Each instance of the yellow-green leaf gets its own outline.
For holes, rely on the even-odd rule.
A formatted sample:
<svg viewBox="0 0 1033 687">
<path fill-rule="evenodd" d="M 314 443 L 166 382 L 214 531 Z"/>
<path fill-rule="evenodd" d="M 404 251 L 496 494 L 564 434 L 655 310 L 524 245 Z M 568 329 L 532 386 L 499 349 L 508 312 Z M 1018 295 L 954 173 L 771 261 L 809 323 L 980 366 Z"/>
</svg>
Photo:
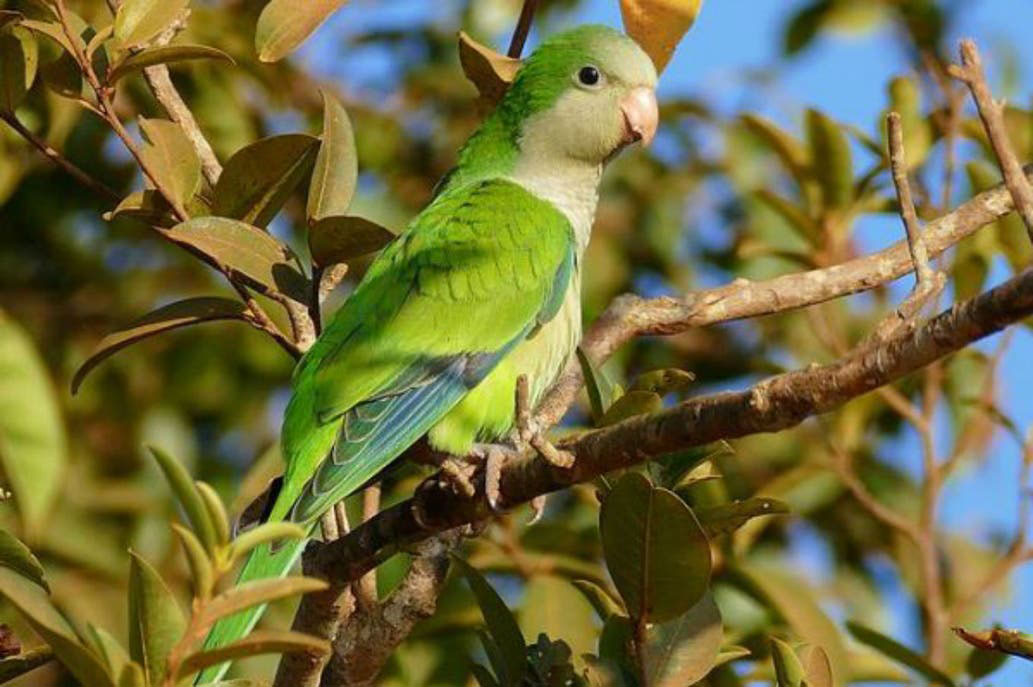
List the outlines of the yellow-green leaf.
<svg viewBox="0 0 1033 687">
<path fill-rule="evenodd" d="M 305 530 L 296 524 L 287 522 L 269 522 L 257 526 L 240 534 L 230 543 L 229 556 L 230 560 L 237 560 L 259 546 L 263 544 L 284 539 L 301 539 L 307 536 Z"/>
<path fill-rule="evenodd" d="M 477 601 L 488 629 L 500 653 L 500 661 L 495 670 L 503 687 L 514 687 L 520 684 L 526 670 L 525 646 L 526 642 L 517 622 L 508 607 L 479 572 L 462 559 L 455 557 L 454 561 L 459 570 L 465 577 Z"/>
<path fill-rule="evenodd" d="M 207 598 L 213 589 L 215 582 L 215 574 L 213 565 L 209 556 L 203 545 L 193 532 L 174 522 L 171 527 L 179 539 L 183 547 L 193 583 L 194 595 L 200 598 Z"/>
<path fill-rule="evenodd" d="M 171 194 L 172 200 L 184 207 L 199 188 L 201 181 L 201 164 L 194 147 L 179 124 L 168 120 L 140 118 L 139 123 L 146 142 L 140 149 L 141 156 L 156 178 L 156 183 Z"/>
<path fill-rule="evenodd" d="M 210 519 L 207 509 L 190 476 L 182 464 L 167 453 L 156 447 L 152 446 L 148 448 L 157 461 L 198 538 L 209 552 L 214 551 L 218 544 L 214 526 Z"/>
<path fill-rule="evenodd" d="M 0 528 L 0 565 L 11 569 L 15 571 L 49 591 L 49 588 L 45 580 L 43 567 L 26 545 L 5 529 Z"/>
<path fill-rule="evenodd" d="M 314 137 L 304 134 L 285 134 L 262 139 L 239 150 L 227 162 L 214 191 L 213 214 L 238 220 L 254 226 L 265 227 L 279 211 L 290 195 L 301 183 L 312 168 L 317 152 L 319 141 Z"/>
<path fill-rule="evenodd" d="M 87 374 L 101 362 L 120 350 L 138 341 L 168 331 L 198 323 L 217 320 L 242 319 L 247 308 L 242 302 L 218 297 L 197 297 L 174 302 L 145 315 L 124 328 L 108 335 L 101 340 L 75 373 L 71 387 L 74 395 Z"/>
<path fill-rule="evenodd" d="M 789 506 L 783 502 L 776 499 L 764 497 L 753 497 L 744 500 L 714 506 L 698 508 L 695 513 L 708 536 L 713 537 L 724 534 L 728 534 L 741 527 L 749 520 L 753 518 L 768 515 L 789 513 Z"/>
<path fill-rule="evenodd" d="M 614 598 L 609 592 L 594 582 L 584 579 L 575 579 L 570 582 L 585 598 L 592 605 L 600 620 L 604 621 L 611 615 L 620 614 L 624 612 L 619 600 Z"/>
<path fill-rule="evenodd" d="M 853 179 L 852 158 L 848 138 L 839 125 L 821 112 L 810 108 L 806 114 L 806 130 L 811 153 L 812 171 L 822 190 L 825 211 L 843 211 L 853 202 Z"/>
<path fill-rule="evenodd" d="M 42 532 L 48 515 L 59 493 L 67 464 L 66 435 L 57 399 L 48 372 L 25 331 L 0 310 L 0 460 L 23 522 L 27 539 L 31 542 Z"/>
<path fill-rule="evenodd" d="M 551 638 L 562 638 L 568 645 L 574 657 L 593 651 L 597 634 L 591 605 L 568 580 L 552 575 L 534 575 L 525 586 L 524 595 L 519 614 L 519 624 L 524 635 L 536 637 L 543 632 Z"/>
<path fill-rule="evenodd" d="M 254 580 L 236 586 L 212 598 L 204 607 L 204 616 L 207 622 L 212 622 L 254 606 L 268 603 L 275 600 L 325 590 L 328 585 L 324 580 L 310 577 L 291 576 L 282 578 L 273 578 Z"/>
<path fill-rule="evenodd" d="M 673 368 L 649 371 L 639 375 L 629 387 L 628 391 L 651 391 L 658 394 L 674 393 L 684 391 L 691 387 L 695 379 L 695 375 L 690 372 Z"/>
<path fill-rule="evenodd" d="M 606 426 L 614 424 L 635 416 L 657 412 L 663 408 L 662 398 L 654 391 L 631 390 L 620 397 L 610 406 L 596 424 L 600 426 Z"/>
<path fill-rule="evenodd" d="M 140 191 L 136 191 L 127 196 L 112 210 L 102 216 L 109 221 L 119 217 L 131 217 L 148 224 L 167 228 L 173 226 L 176 222 L 171 213 L 172 208 L 161 194 L 151 188 Z"/>
<path fill-rule="evenodd" d="M 806 677 L 805 671 L 795 651 L 788 643 L 772 636 L 770 640 L 772 660 L 774 665 L 777 687 L 804 687 L 804 681 Z"/>
<path fill-rule="evenodd" d="M 224 505 L 220 497 L 208 483 L 201 481 L 196 481 L 195 486 L 204 503 L 216 532 L 217 540 L 221 546 L 227 545 L 230 538 L 230 529 L 229 518 Z"/>
<path fill-rule="evenodd" d="M 212 47 L 200 45 L 181 44 L 149 48 L 132 55 L 115 66 L 108 74 L 108 83 L 113 84 L 125 76 L 153 65 L 166 64 L 199 59 L 213 59 L 233 63 L 232 57 L 222 51 Z"/>
<path fill-rule="evenodd" d="M 700 600 L 708 587 L 711 569 L 711 556 L 709 543 L 693 513 L 672 491 L 654 487 L 641 473 L 629 472 L 618 481 L 604 501 L 600 515 L 600 530 L 607 568 L 632 618 L 643 618 L 651 622 L 664 622 L 680 616 Z"/>
<path fill-rule="evenodd" d="M 214 665 L 247 657 L 265 654 L 307 653 L 319 656 L 327 654 L 331 648 L 326 640 L 302 633 L 290 631 L 260 631 L 253 632 L 243 639 L 223 647 L 190 655 L 184 661 L 179 670 L 178 678 L 182 678 Z"/>
<path fill-rule="evenodd" d="M 12 112 L 17 108 L 34 82 L 38 65 L 38 47 L 34 36 L 28 29 L 17 25 L 0 29 L 0 110 Z"/>
<path fill-rule="evenodd" d="M 142 557 L 131 551 L 129 583 L 129 603 L 128 614 L 130 657 L 143 667 L 151 685 L 161 685 L 167 671 L 167 657 L 173 646 L 178 642 L 186 628 L 186 622 L 182 610 L 158 572 Z"/>
<path fill-rule="evenodd" d="M 69 52 L 64 52 L 56 59 L 42 66 L 40 73 L 42 79 L 47 88 L 61 96 L 68 98 L 77 99 L 83 97 L 84 79 L 81 70 L 75 58 Z"/>
<path fill-rule="evenodd" d="M 310 224 L 331 216 L 341 216 L 346 214 L 355 191 L 358 172 L 356 147 L 351 122 L 344 107 L 331 95 L 324 91 L 322 95 L 324 104 L 322 134 L 308 195 L 306 213 Z"/>
<path fill-rule="evenodd" d="M 315 223 L 309 230 L 308 239 L 311 256 L 314 264 L 321 267 L 327 267 L 334 264 L 351 261 L 355 258 L 380 250 L 393 240 L 396 236 L 391 230 L 364 218 L 356 216 L 335 216 L 325 218 Z"/>
<path fill-rule="evenodd" d="M 256 29 L 255 44 L 259 59 L 264 62 L 274 62 L 280 60 L 300 45 L 335 11 L 348 0 L 310 0 L 300 3 L 295 0 L 271 0 L 265 7 L 259 17 Z"/>
<path fill-rule="evenodd" d="M 114 38 L 125 48 L 138 46 L 156 37 L 178 19 L 189 4 L 189 0 L 122 0 L 114 21 Z"/>
</svg>

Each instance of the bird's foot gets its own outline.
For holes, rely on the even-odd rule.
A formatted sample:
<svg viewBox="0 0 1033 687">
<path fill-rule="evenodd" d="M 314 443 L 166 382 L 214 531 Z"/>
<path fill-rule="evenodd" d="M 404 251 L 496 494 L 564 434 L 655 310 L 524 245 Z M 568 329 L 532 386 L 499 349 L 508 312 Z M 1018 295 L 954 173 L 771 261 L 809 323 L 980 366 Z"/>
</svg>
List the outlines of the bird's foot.
<svg viewBox="0 0 1033 687">
<path fill-rule="evenodd" d="M 516 420 L 513 436 L 513 443 L 520 452 L 528 447 L 533 448 L 541 457 L 554 466 L 565 469 L 572 468 L 576 459 L 572 453 L 559 449 L 550 442 L 539 422 L 532 416 L 529 401 L 529 389 L 526 375 L 519 375 L 516 384 Z"/>
<path fill-rule="evenodd" d="M 486 501 L 493 512 L 498 513 L 502 511 L 501 502 L 501 474 L 504 464 L 511 458 L 519 453 L 509 446 L 501 444 L 476 444 L 471 452 L 470 457 L 478 461 L 484 467 L 484 490 Z"/>
</svg>

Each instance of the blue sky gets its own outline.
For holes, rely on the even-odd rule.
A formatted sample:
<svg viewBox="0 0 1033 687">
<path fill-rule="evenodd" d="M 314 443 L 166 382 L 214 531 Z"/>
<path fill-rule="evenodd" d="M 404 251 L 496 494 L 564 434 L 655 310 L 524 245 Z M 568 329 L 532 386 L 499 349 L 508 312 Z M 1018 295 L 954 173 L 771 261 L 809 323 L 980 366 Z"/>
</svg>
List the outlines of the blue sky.
<svg viewBox="0 0 1033 687">
<path fill-rule="evenodd" d="M 817 107 L 838 120 L 873 132 L 886 102 L 885 85 L 890 77 L 907 71 L 907 62 L 889 28 L 858 34 L 825 35 L 809 50 L 789 61 L 779 59 L 779 38 L 787 4 L 797 7 L 803 3 L 780 0 L 707 0 L 697 23 L 661 79 L 661 95 L 703 96 L 730 117 L 740 110 L 759 111 L 792 129 L 804 107 Z M 341 82 L 343 88 L 372 95 L 388 95 L 392 84 L 390 63 L 371 50 L 343 51 L 341 38 L 369 28 L 428 18 L 455 16 L 456 3 L 369 2 L 352 2 L 315 36 L 301 56 L 314 70 Z M 1014 525 L 1017 491 L 1015 482 L 1019 457 L 1014 443 L 1002 436 L 995 442 L 990 459 L 971 469 L 948 488 L 941 520 L 950 529 L 980 538 Z M 1012 98 L 1025 103 L 1033 91 L 1033 41 L 1028 41 L 1028 30 L 1033 24 L 1033 3 L 1020 0 L 964 0 L 961 27 L 979 43 L 995 86 L 1000 94 L 999 64 L 1007 56 L 1020 66 Z M 1001 405 L 1023 429 L 1033 424 L 1033 398 L 1025 391 L 1033 387 L 1033 367 L 1026 362 L 1033 353 L 1033 335 L 1021 328 L 1002 366 Z M 1033 569 L 1026 568 L 1014 580 L 1015 596 L 996 602 L 989 620 L 1033 630 Z M 859 229 L 864 247 L 872 250 L 898 239 L 900 230 L 893 218 L 866 221 Z M 590 20 L 620 26 L 617 0 L 588 0 L 570 21 Z M 745 70 L 775 66 L 779 77 L 774 88 L 761 90 L 741 78 Z M 1031 665 L 1014 659 L 994 677 L 999 685 L 1033 677 Z M 917 442 L 910 436 L 894 447 L 894 459 L 913 469 L 918 462 Z M 896 626 L 885 629 L 904 639 L 916 634 L 899 613 Z M 802 536 L 802 554 L 820 567 L 820 551 L 808 551 L 807 537 Z M 905 599 L 887 582 L 891 598 Z M 993 338 L 979 346 L 988 351 L 996 342 Z M 902 279 L 897 290 L 902 294 L 910 284 Z M 1005 278 L 1004 270 L 995 270 L 994 278 Z"/>
</svg>

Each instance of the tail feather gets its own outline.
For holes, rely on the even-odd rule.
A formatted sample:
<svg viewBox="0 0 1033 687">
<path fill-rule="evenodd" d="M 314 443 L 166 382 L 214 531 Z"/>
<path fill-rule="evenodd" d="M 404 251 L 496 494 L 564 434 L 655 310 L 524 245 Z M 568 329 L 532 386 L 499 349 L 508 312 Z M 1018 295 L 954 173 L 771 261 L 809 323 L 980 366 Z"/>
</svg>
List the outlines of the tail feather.
<svg viewBox="0 0 1033 687">
<path fill-rule="evenodd" d="M 304 548 L 307 540 L 288 540 L 274 545 L 264 544 L 251 552 L 239 575 L 236 585 L 253 580 L 287 576 Z M 243 638 L 253 629 L 264 612 L 266 605 L 260 605 L 217 621 L 205 639 L 204 649 L 208 650 L 224 646 Z M 194 682 L 195 686 L 219 681 L 230 667 L 228 662 L 207 668 L 198 674 Z"/>
</svg>

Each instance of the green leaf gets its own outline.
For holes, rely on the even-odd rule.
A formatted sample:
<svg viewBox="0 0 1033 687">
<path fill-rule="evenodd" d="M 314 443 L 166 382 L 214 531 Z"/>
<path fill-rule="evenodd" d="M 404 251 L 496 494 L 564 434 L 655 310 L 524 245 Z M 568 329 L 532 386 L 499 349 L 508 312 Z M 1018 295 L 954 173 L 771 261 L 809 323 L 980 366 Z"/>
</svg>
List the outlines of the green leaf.
<svg viewBox="0 0 1033 687">
<path fill-rule="evenodd" d="M 603 588 L 594 582 L 583 579 L 575 579 L 570 582 L 585 598 L 592 605 L 600 620 L 605 621 L 609 616 L 623 614 L 624 610 L 619 601 Z"/>
<path fill-rule="evenodd" d="M 821 230 L 819 224 L 809 217 L 805 210 L 788 200 L 768 189 L 757 189 L 752 196 L 779 215 L 799 236 L 812 244 L 819 243 L 821 236 Z"/>
<path fill-rule="evenodd" d="M 161 685 L 166 675 L 168 654 L 182 636 L 186 628 L 186 621 L 180 607 L 158 572 L 137 553 L 130 551 L 131 557 L 128 594 L 129 598 L 128 617 L 130 657 L 144 668 L 150 684 Z"/>
<path fill-rule="evenodd" d="M 770 640 L 772 660 L 775 670 L 777 687 L 805 687 L 804 681 L 806 677 L 804 668 L 793 648 L 788 643 L 771 636 Z"/>
<path fill-rule="evenodd" d="M 184 550 L 193 583 L 194 594 L 199 598 L 208 598 L 215 583 L 215 574 L 212 562 L 202 543 L 192 531 L 174 522 L 171 527 L 180 540 Z"/>
<path fill-rule="evenodd" d="M 657 412 L 663 409 L 663 403 L 661 397 L 653 391 L 631 390 L 621 396 L 613 403 L 609 407 L 596 424 L 601 427 L 615 424 L 635 416 Z"/>
<path fill-rule="evenodd" d="M 104 337 L 78 369 L 73 377 L 71 388 L 73 394 L 77 392 L 84 379 L 97 365 L 118 351 L 140 340 L 179 328 L 203 322 L 233 319 L 243 319 L 247 308 L 242 302 L 220 297 L 197 297 L 174 302 L 164 306 L 136 320 L 125 328 L 112 333 Z"/>
<path fill-rule="evenodd" d="M 84 81 L 82 72 L 75 58 L 69 52 L 65 52 L 57 59 L 42 66 L 40 72 L 44 84 L 52 91 L 66 98 L 77 99 L 83 97 Z"/>
<path fill-rule="evenodd" d="M 599 657 L 610 664 L 617 667 L 624 673 L 628 675 L 636 675 L 638 671 L 634 654 L 634 628 L 631 620 L 625 616 L 617 615 L 611 615 L 604 623 L 602 631 L 599 636 L 598 649 Z"/>
<path fill-rule="evenodd" d="M 805 671 L 807 687 L 834 687 L 834 682 L 831 665 L 828 655 L 820 646 L 812 645 L 807 645 L 800 651 L 800 659 Z"/>
<path fill-rule="evenodd" d="M 1001 667 L 1007 660 L 1008 654 L 1001 652 L 985 649 L 978 647 L 974 647 L 966 659 L 965 666 L 966 672 L 975 682 L 993 673 Z"/>
<path fill-rule="evenodd" d="M 751 655 L 750 649 L 741 646 L 731 645 L 732 646 L 722 647 L 719 652 L 714 664 L 715 668 Z"/>
<path fill-rule="evenodd" d="M 274 62 L 280 60 L 300 45 L 324 21 L 348 0 L 307 0 L 303 3 L 299 3 L 294 0 L 271 0 L 265 7 L 259 17 L 256 29 L 255 44 L 259 59 L 264 62 Z"/>
<path fill-rule="evenodd" d="M 108 83 L 113 84 L 125 76 L 148 67 L 155 65 L 202 59 L 213 59 L 234 64 L 232 57 L 222 51 L 212 47 L 200 45 L 183 44 L 149 48 L 132 55 L 115 66 L 108 74 Z"/>
<path fill-rule="evenodd" d="M 122 216 L 134 218 L 147 224 L 166 228 L 173 226 L 176 222 L 171 214 L 172 208 L 161 194 L 151 188 L 140 191 L 136 191 L 127 196 L 111 211 L 104 214 L 104 219 L 109 221 Z"/>
<path fill-rule="evenodd" d="M 810 148 L 814 174 L 823 191 L 824 210 L 841 212 L 847 209 L 853 201 L 853 174 L 851 153 L 848 138 L 838 124 L 817 110 L 809 109 L 806 114 L 806 125 L 807 137 Z"/>
<path fill-rule="evenodd" d="M 8 682 L 49 662 L 54 659 L 54 652 L 50 647 L 44 645 L 4 659 L 0 660 L 0 684 Z"/>
<path fill-rule="evenodd" d="M 690 372 L 673 368 L 655 370 L 639 375 L 629 387 L 627 391 L 650 391 L 660 395 L 685 391 L 691 387 L 695 380 L 695 375 Z"/>
<path fill-rule="evenodd" d="M 745 500 L 708 507 L 699 508 L 694 511 L 707 536 L 712 538 L 724 534 L 729 534 L 742 526 L 748 521 L 753 518 L 762 516 L 789 513 L 789 506 L 780 500 L 766 497 L 754 497 Z"/>
<path fill-rule="evenodd" d="M 45 591 L 39 586 L 7 568 L 0 568 L 0 595 L 8 600 L 21 614 L 43 640 L 50 646 L 61 663 L 83 684 L 100 687 L 114 687 L 113 682 L 100 658 L 80 641 L 73 628 L 53 605 Z"/>
<path fill-rule="evenodd" d="M 133 662 L 128 662 L 123 666 L 118 683 L 118 687 L 148 687 L 147 679 L 141 666 Z"/>
<path fill-rule="evenodd" d="M 114 21 L 114 38 L 125 48 L 134 47 L 153 39 L 177 20 L 189 4 L 189 0 L 122 0 Z"/>
<path fill-rule="evenodd" d="M 31 542 L 42 532 L 47 518 L 59 493 L 67 464 L 66 436 L 56 396 L 47 371 L 25 331 L 0 310 L 0 462 L 14 494 L 25 530 L 25 536 Z"/>
<path fill-rule="evenodd" d="M 809 45 L 817 34 L 825 20 L 833 8 L 833 4 L 827 0 L 818 0 L 804 7 L 794 14 L 787 26 L 783 39 L 783 51 L 786 56 L 794 55 Z"/>
<path fill-rule="evenodd" d="M 709 542 L 691 510 L 673 492 L 655 487 L 640 473 L 630 472 L 621 477 L 602 505 L 600 516 L 600 528 L 605 561 L 611 576 L 632 618 L 644 618 L 650 622 L 663 622 L 680 616 L 700 600 L 709 585 L 711 562 Z"/>
<path fill-rule="evenodd" d="M 750 114 L 741 115 L 741 120 L 746 128 L 769 148 L 781 161 L 786 168 L 801 185 L 804 183 L 809 162 L 809 153 L 800 141 L 766 118 Z"/>
<path fill-rule="evenodd" d="M 247 281 L 249 285 L 264 294 L 282 294 L 299 302 L 307 302 L 309 290 L 307 278 L 299 271 L 296 258 L 286 246 L 263 230 L 237 220 L 219 217 L 199 217 L 179 224 L 165 232 L 172 240 L 186 244 L 210 257 L 223 266 Z"/>
<path fill-rule="evenodd" d="M 470 667 L 471 671 L 479 686 L 480 687 L 500 687 L 499 684 L 488 670 L 484 666 L 477 664 L 472 664 Z"/>
<path fill-rule="evenodd" d="M 229 518 L 224 505 L 220 497 L 210 485 L 202 481 L 196 481 L 195 486 L 204 503 L 211 521 L 215 529 L 217 540 L 222 547 L 230 541 L 230 531 Z"/>
<path fill-rule="evenodd" d="M 682 615 L 666 622 L 652 625 L 647 629 L 644 647 L 646 679 L 645 683 L 651 687 L 680 687 L 693 684 L 705 677 L 716 664 L 723 637 L 721 614 L 709 591 L 695 605 Z"/>
<path fill-rule="evenodd" d="M 11 569 L 49 591 L 49 588 L 45 580 L 45 573 L 43 567 L 27 546 L 5 529 L 0 528 L 0 565 Z"/>
<path fill-rule="evenodd" d="M 379 250 L 391 242 L 396 236 L 392 231 L 380 225 L 358 216 L 332 216 L 318 221 L 309 229 L 308 238 L 312 262 L 320 267 L 327 267 L 334 264 L 348 262 L 356 258 Z"/>
<path fill-rule="evenodd" d="M 124 648 L 108 631 L 89 622 L 86 628 L 85 635 L 96 651 L 101 657 L 107 666 L 109 675 L 113 676 L 121 676 L 126 667 L 131 661 Z"/>
<path fill-rule="evenodd" d="M 262 139 L 237 151 L 227 162 L 214 190 L 213 214 L 238 220 L 254 226 L 265 227 L 280 210 L 290 195 L 302 182 L 309 173 L 316 158 L 319 141 L 314 137 L 304 134 L 283 134 Z"/>
<path fill-rule="evenodd" d="M 526 643 L 516 620 L 507 606 L 479 572 L 462 559 L 454 557 L 455 564 L 466 579 L 477 601 L 486 624 L 501 653 L 505 674 L 497 674 L 503 687 L 515 687 L 521 683 L 526 669 L 525 651 Z"/>
<path fill-rule="evenodd" d="M 614 386 L 600 369 L 596 368 L 583 349 L 579 346 L 576 351 L 585 383 L 586 390 L 589 400 L 592 413 L 593 421 L 598 422 L 603 416 L 613 400 L 614 395 Z"/>
<path fill-rule="evenodd" d="M 203 611 L 206 622 L 214 622 L 219 619 L 239 612 L 254 606 L 280 599 L 325 590 L 329 585 L 323 580 L 310 577 L 290 576 L 282 578 L 271 578 L 255 580 L 240 584 L 212 598 L 205 606 Z"/>
<path fill-rule="evenodd" d="M 358 173 L 357 155 L 352 125 L 345 109 L 333 96 L 324 91 L 322 95 L 324 103 L 322 136 L 307 200 L 306 213 L 310 224 L 331 216 L 342 216 L 346 214 L 355 191 Z"/>
<path fill-rule="evenodd" d="M 242 533 L 230 543 L 229 558 L 234 561 L 239 559 L 254 549 L 266 543 L 286 539 L 304 539 L 307 535 L 305 529 L 293 523 L 285 522 L 268 522 L 257 526 Z"/>
<path fill-rule="evenodd" d="M 29 19 L 25 19 L 19 22 L 19 26 L 23 27 L 31 31 L 35 34 L 49 38 L 70 53 L 74 53 L 73 46 L 61 26 L 56 22 L 48 22 Z M 78 42 L 81 47 L 86 48 L 80 39 Z"/>
<path fill-rule="evenodd" d="M 535 575 L 526 583 L 519 615 L 519 624 L 525 636 L 537 636 L 543 633 L 551 637 L 562 637 L 575 657 L 591 652 L 595 646 L 597 633 L 591 605 L 568 580 L 552 575 Z"/>
<path fill-rule="evenodd" d="M 200 160 L 193 145 L 179 124 L 168 120 L 139 118 L 139 124 L 146 143 L 140 148 L 140 155 L 156 177 L 156 183 L 171 194 L 172 200 L 184 207 L 200 187 L 202 177 Z"/>
<path fill-rule="evenodd" d="M 182 464 L 162 450 L 156 447 L 150 446 L 149 450 L 156 459 L 198 538 L 209 552 L 215 551 L 218 543 L 215 528 L 210 519 L 207 509 L 190 476 Z"/>
<path fill-rule="evenodd" d="M 35 80 L 38 64 L 38 46 L 32 32 L 21 26 L 16 25 L 0 29 L 0 111 L 13 112 L 21 103 Z"/>
<path fill-rule="evenodd" d="M 291 631 L 271 631 L 259 630 L 251 633 L 245 638 L 226 646 L 189 655 L 184 661 L 180 668 L 177 679 L 182 678 L 214 665 L 247 657 L 266 654 L 306 653 L 317 656 L 324 656 L 331 650 L 327 641 L 307 634 Z"/>
<path fill-rule="evenodd" d="M 912 669 L 934 683 L 953 687 L 954 683 L 952 679 L 941 671 L 927 662 L 921 655 L 893 639 L 855 621 L 846 621 L 846 628 L 855 639 L 897 662 Z"/>
</svg>

